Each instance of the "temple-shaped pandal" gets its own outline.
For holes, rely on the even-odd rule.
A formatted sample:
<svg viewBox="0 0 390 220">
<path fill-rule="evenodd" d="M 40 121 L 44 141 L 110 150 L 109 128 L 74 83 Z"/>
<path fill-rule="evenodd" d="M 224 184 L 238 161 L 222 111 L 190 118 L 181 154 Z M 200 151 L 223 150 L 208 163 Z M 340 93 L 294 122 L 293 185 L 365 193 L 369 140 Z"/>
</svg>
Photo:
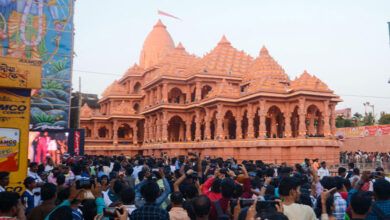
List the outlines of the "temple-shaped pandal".
<svg viewBox="0 0 390 220">
<path fill-rule="evenodd" d="M 139 65 L 135 64 L 126 71 L 121 79 L 115 81 L 104 91 L 100 100 L 100 109 L 92 109 L 87 105 L 83 106 L 81 112 L 81 126 L 85 129 L 86 139 L 86 152 L 92 154 L 118 155 L 122 153 L 126 155 L 145 154 L 166 152 L 172 155 L 183 155 L 190 151 L 200 151 L 207 156 L 233 157 L 239 160 L 248 159 L 276 162 L 286 161 L 290 163 L 300 162 L 305 157 L 311 158 L 316 157 L 324 160 L 337 162 L 339 143 L 335 138 L 335 105 L 342 100 L 319 79 L 305 71 L 292 81 L 282 68 L 269 53 L 265 46 L 261 48 L 258 57 L 254 58 L 243 51 L 236 50 L 224 35 L 216 47 L 202 57 L 195 56 L 187 52 L 181 43 L 175 45 L 164 24 L 159 20 L 145 40 L 140 56 Z"/>
</svg>

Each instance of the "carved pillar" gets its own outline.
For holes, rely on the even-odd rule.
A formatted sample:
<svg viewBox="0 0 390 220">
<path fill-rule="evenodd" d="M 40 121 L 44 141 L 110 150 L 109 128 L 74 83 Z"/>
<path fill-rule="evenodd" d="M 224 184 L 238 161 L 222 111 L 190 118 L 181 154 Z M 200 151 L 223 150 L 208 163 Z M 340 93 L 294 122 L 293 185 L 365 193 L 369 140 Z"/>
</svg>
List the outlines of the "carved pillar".
<svg viewBox="0 0 390 220">
<path fill-rule="evenodd" d="M 195 99 L 196 101 L 200 101 L 201 99 L 201 84 L 200 82 L 196 82 L 196 86 Z"/>
<path fill-rule="evenodd" d="M 242 116 L 239 110 L 237 111 L 238 113 L 236 119 L 236 139 L 242 139 Z"/>
<path fill-rule="evenodd" d="M 113 141 L 114 145 L 117 145 L 118 143 L 118 124 L 117 120 L 114 120 L 113 123 Z"/>
<path fill-rule="evenodd" d="M 216 137 L 220 138 L 218 139 L 222 139 L 224 138 L 223 123 L 223 107 L 220 103 L 217 107 L 217 113 L 216 117 L 217 121 L 217 128 Z"/>
<path fill-rule="evenodd" d="M 191 101 L 191 86 L 189 85 L 187 86 L 186 99 L 187 103 L 190 103 Z"/>
<path fill-rule="evenodd" d="M 168 94 L 167 83 L 163 83 L 162 94 L 162 99 L 163 101 L 161 102 L 165 103 L 168 103 Z"/>
<path fill-rule="evenodd" d="M 254 138 L 254 117 L 252 104 L 248 104 L 247 119 L 248 117 L 248 138 Z"/>
<path fill-rule="evenodd" d="M 325 134 L 324 133 L 324 123 L 323 119 L 325 119 L 321 116 L 318 117 L 317 125 L 317 129 L 316 133 L 319 135 Z"/>
<path fill-rule="evenodd" d="M 93 121 L 93 131 L 91 132 L 93 132 L 92 136 L 93 138 L 98 137 L 98 126 L 96 121 Z"/>
<path fill-rule="evenodd" d="M 211 138 L 210 119 L 210 112 L 206 107 L 205 111 L 206 109 L 205 122 L 205 128 L 204 135 L 205 139 L 209 140 Z"/>
<path fill-rule="evenodd" d="M 191 122 L 190 116 L 189 118 L 186 122 L 186 139 L 187 141 L 191 141 L 191 126 L 192 120 Z"/>
<path fill-rule="evenodd" d="M 165 111 L 164 110 L 162 117 L 162 140 L 163 142 L 167 142 L 168 138 L 168 113 Z"/>
<path fill-rule="evenodd" d="M 201 123 L 200 112 L 198 109 L 196 112 L 195 124 L 196 122 L 195 136 L 195 140 L 200 140 L 201 138 Z"/>
<path fill-rule="evenodd" d="M 133 128 L 133 144 L 137 145 L 138 143 L 138 134 L 137 136 L 138 130 L 137 124 L 135 121 Z"/>
<path fill-rule="evenodd" d="M 325 133 L 323 133 L 325 137 L 329 137 L 331 135 L 330 128 L 330 123 L 329 119 L 330 121 L 329 102 L 328 100 L 324 102 L 324 114 L 323 112 L 324 118 L 324 127 L 323 132 Z"/>
<path fill-rule="evenodd" d="M 159 84 L 157 87 L 157 102 L 160 103 L 161 103 L 162 96 L 161 92 L 162 94 L 161 90 L 161 86 Z"/>
<path fill-rule="evenodd" d="M 305 99 L 301 98 L 300 100 L 299 98 L 299 135 L 300 137 L 304 137 L 306 134 L 306 114 L 305 103 Z"/>
<path fill-rule="evenodd" d="M 149 128 L 148 130 L 149 126 L 149 121 L 148 117 L 145 117 L 144 130 L 144 141 L 149 142 Z"/>
<path fill-rule="evenodd" d="M 291 114 L 290 112 L 286 112 L 284 115 L 285 121 L 285 131 L 283 136 L 286 137 L 291 137 L 292 135 L 291 120 Z M 286 111 L 289 111 L 289 109 L 286 109 Z"/>
<path fill-rule="evenodd" d="M 336 126 L 335 121 L 336 119 L 335 106 L 333 103 L 331 106 L 331 111 L 330 109 L 331 113 L 330 126 L 331 134 L 332 136 L 336 136 Z"/>
<path fill-rule="evenodd" d="M 161 130 L 161 116 L 158 112 L 157 115 L 157 119 L 155 127 L 156 127 L 156 138 L 155 138 L 158 143 L 161 139 L 162 134 L 160 133 L 162 133 Z"/>
<path fill-rule="evenodd" d="M 185 125 L 182 123 L 180 123 L 179 126 L 179 140 L 183 141 L 185 137 Z"/>
</svg>

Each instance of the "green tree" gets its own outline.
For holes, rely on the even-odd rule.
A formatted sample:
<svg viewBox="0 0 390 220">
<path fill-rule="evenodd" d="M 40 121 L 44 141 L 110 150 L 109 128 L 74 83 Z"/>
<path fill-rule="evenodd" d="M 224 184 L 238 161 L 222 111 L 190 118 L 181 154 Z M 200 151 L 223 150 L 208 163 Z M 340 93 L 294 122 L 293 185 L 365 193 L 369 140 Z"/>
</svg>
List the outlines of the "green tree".
<svg viewBox="0 0 390 220">
<path fill-rule="evenodd" d="M 364 116 L 359 113 L 357 112 L 353 115 L 352 120 L 356 122 L 356 126 L 361 126 L 363 117 Z"/>
<path fill-rule="evenodd" d="M 354 127 L 355 125 L 351 119 L 344 119 L 344 127 Z"/>
<path fill-rule="evenodd" d="M 336 121 L 336 126 L 337 128 L 341 128 L 344 127 L 344 121 L 345 121 L 343 116 L 342 115 L 338 115 L 340 116 L 337 116 Z"/>
<path fill-rule="evenodd" d="M 380 118 L 378 122 L 380 125 L 389 124 L 390 124 L 390 114 L 384 113 L 386 112 L 381 112 L 381 114 Z"/>
<path fill-rule="evenodd" d="M 367 114 L 366 114 L 363 119 L 363 124 L 366 126 L 370 125 L 374 125 L 374 118 L 371 112 Z"/>
</svg>

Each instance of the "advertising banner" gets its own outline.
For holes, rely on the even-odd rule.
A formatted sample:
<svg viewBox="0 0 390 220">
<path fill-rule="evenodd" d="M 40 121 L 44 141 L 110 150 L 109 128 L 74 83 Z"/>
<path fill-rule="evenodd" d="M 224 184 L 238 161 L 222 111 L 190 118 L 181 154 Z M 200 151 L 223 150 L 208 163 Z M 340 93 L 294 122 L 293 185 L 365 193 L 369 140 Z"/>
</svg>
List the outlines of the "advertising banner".
<svg viewBox="0 0 390 220">
<path fill-rule="evenodd" d="M 10 89 L 0 88 L 0 126 L 1 124 L 0 133 L 0 171 L 10 171 L 10 184 L 5 188 L 9 191 L 21 192 L 23 189 L 23 182 L 27 174 L 27 159 L 28 133 L 30 97 L 30 90 L 26 89 Z"/>
<path fill-rule="evenodd" d="M 390 135 L 390 125 L 375 125 L 371 126 L 353 127 L 340 128 L 336 128 L 337 133 L 337 136 L 342 136 L 345 138 L 361 137 L 370 136 L 377 136 Z"/>
<path fill-rule="evenodd" d="M 15 88 L 40 88 L 41 86 L 41 61 L 37 60 L 29 60 L 16 58 L 6 57 L 0 57 L 0 87 Z"/>
<path fill-rule="evenodd" d="M 71 83 L 71 71 L 73 56 L 73 12 L 74 0 L 0 0 L 0 56 L 36 60 L 42 63 L 40 74 L 42 75 L 41 89 L 33 90 L 32 93 L 31 106 L 30 127 L 33 129 L 38 127 L 43 128 L 51 128 L 60 129 L 68 127 L 70 103 Z M 13 75 L 16 80 L 12 83 L 22 83 L 24 71 Z"/>
</svg>

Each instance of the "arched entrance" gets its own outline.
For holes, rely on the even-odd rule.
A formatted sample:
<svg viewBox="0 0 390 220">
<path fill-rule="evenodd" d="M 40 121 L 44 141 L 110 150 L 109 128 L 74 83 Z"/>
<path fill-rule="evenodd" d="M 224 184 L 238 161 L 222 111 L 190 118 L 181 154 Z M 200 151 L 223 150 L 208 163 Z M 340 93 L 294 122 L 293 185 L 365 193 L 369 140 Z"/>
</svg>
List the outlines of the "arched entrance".
<svg viewBox="0 0 390 220">
<path fill-rule="evenodd" d="M 297 105 L 294 109 L 294 110 L 291 116 L 291 123 L 292 137 L 298 137 L 299 135 L 299 120 L 298 107 Z"/>
<path fill-rule="evenodd" d="M 213 89 L 208 85 L 206 85 L 202 87 L 201 94 L 201 99 L 202 99 L 206 98 L 207 94 Z"/>
<path fill-rule="evenodd" d="M 273 106 L 269 108 L 267 115 L 266 123 L 267 133 L 267 137 L 272 138 L 282 138 L 284 133 L 284 118 L 282 114 L 280 109 L 276 106 Z"/>
<path fill-rule="evenodd" d="M 319 109 L 316 105 L 310 105 L 307 109 L 306 121 L 306 125 L 307 135 L 311 137 L 315 137 L 322 136 L 324 124 L 322 114 Z"/>
<path fill-rule="evenodd" d="M 184 104 L 184 95 L 180 89 L 176 87 L 174 88 L 173 88 L 169 91 L 168 96 L 168 101 L 169 103 Z"/>
<path fill-rule="evenodd" d="M 133 90 L 133 92 L 134 94 L 138 94 L 140 90 L 141 86 L 142 85 L 138 82 L 134 85 Z"/>
<path fill-rule="evenodd" d="M 101 126 L 98 130 L 98 136 L 101 138 L 106 138 L 108 135 L 108 130 L 105 126 Z"/>
<path fill-rule="evenodd" d="M 248 125 L 249 125 L 248 123 L 247 110 L 244 113 L 244 115 L 242 121 L 242 135 L 243 137 L 241 138 L 246 139 L 248 135 Z"/>
<path fill-rule="evenodd" d="M 90 128 L 86 126 L 84 126 L 85 133 L 85 137 L 91 137 L 92 136 L 91 132 L 92 133 Z"/>
<path fill-rule="evenodd" d="M 127 138 L 131 138 L 133 137 L 132 130 L 133 130 L 129 125 L 124 123 L 125 124 L 121 124 L 118 129 L 117 136 L 118 134 L 118 138 L 127 139 Z"/>
<path fill-rule="evenodd" d="M 254 128 L 254 134 L 255 138 L 258 138 L 259 136 L 259 132 L 260 118 L 258 112 L 259 108 L 257 108 L 256 111 L 253 124 Z"/>
<path fill-rule="evenodd" d="M 139 114 L 140 108 L 138 103 L 137 103 L 135 104 L 134 104 L 133 108 L 136 114 Z"/>
<path fill-rule="evenodd" d="M 230 110 L 225 113 L 223 127 L 224 135 L 224 139 L 236 139 L 236 121 L 234 116 L 233 115 L 232 110 L 231 112 Z"/>
<path fill-rule="evenodd" d="M 178 116 L 174 116 L 169 120 L 167 130 L 168 128 L 168 140 L 173 142 L 182 141 L 184 140 L 185 130 L 185 124 L 182 118 Z"/>
</svg>

